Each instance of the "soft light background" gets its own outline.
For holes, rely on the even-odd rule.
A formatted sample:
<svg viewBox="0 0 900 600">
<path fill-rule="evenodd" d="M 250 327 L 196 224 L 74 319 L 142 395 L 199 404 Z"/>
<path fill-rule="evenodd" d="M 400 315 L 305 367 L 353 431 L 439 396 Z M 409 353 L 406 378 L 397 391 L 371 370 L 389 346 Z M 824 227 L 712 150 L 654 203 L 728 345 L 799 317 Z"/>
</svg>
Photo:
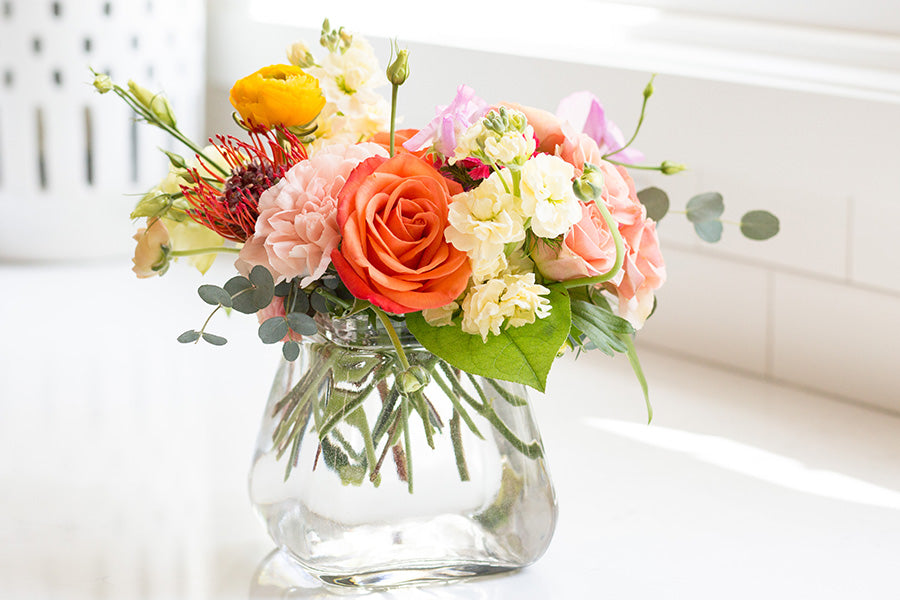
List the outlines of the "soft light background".
<svg viewBox="0 0 900 600">
<path fill-rule="evenodd" d="M 389 35 L 410 48 L 411 77 L 399 95 L 405 126 L 421 125 L 465 81 L 490 102 L 508 99 L 552 110 L 569 91 L 591 89 L 626 133 L 634 126 L 648 73 L 659 72 L 639 146 L 651 159 L 687 162 L 691 170 L 673 178 L 641 177 L 639 184 L 664 186 L 678 210 L 695 192 L 719 190 L 733 219 L 750 209 L 767 208 L 781 216 L 782 233 L 769 243 L 748 242 L 731 226 L 715 247 L 697 241 L 683 217 L 672 213 L 660 226 L 670 276 L 656 314 L 638 338 L 658 413 L 653 427 L 642 427 L 642 402 L 626 362 L 599 357 L 558 363 L 546 398 L 535 400 L 562 503 L 560 529 L 545 559 L 519 576 L 469 587 L 411 593 L 402 597 L 576 598 L 598 590 L 611 597 L 893 597 L 885 578 L 899 560 L 900 426 L 900 196 L 900 13 L 884 2 L 714 2 L 710 0 L 430 3 L 301 2 L 296 0 L 208 0 L 206 23 L 182 4 L 160 25 L 138 16 L 152 1 L 0 1 L 0 200 L 0 530 L 0 596 L 12 598 L 220 598 L 319 597 L 313 586 L 288 593 L 246 497 L 245 472 L 278 350 L 259 345 L 251 318 L 218 319 L 215 329 L 231 340 L 225 348 L 180 346 L 173 337 L 205 319 L 205 306 L 193 293 L 202 278 L 179 264 L 162 280 L 136 281 L 130 273 L 127 215 L 135 193 L 155 181 L 151 168 L 132 178 L 129 122 L 104 137 L 101 123 L 122 118 L 115 99 L 85 94 L 83 36 L 96 31 L 84 20 L 50 20 L 49 33 L 36 25 L 60 4 L 64 17 L 113 9 L 116 45 L 115 78 L 136 77 L 175 96 L 184 90 L 161 69 L 149 76 L 147 64 L 206 38 L 168 72 L 206 88 L 206 134 L 231 127 L 227 91 L 236 78 L 284 57 L 284 47 L 301 37 L 314 45 L 323 17 L 365 34 L 386 63 Z M 68 174 L 49 172 L 50 189 L 37 189 L 35 103 L 69 108 L 71 119 L 47 111 L 46 152 L 60 154 Z M 95 184 L 85 186 L 82 154 L 86 139 L 83 101 L 94 113 Z M 190 35 L 144 46 L 131 40 L 187 24 Z M 65 56 L 64 87 L 54 83 L 57 56 Z M 224 259 L 209 274 L 216 283 L 230 276 Z M 139 133 L 142 152 L 152 153 L 149 134 Z"/>
</svg>

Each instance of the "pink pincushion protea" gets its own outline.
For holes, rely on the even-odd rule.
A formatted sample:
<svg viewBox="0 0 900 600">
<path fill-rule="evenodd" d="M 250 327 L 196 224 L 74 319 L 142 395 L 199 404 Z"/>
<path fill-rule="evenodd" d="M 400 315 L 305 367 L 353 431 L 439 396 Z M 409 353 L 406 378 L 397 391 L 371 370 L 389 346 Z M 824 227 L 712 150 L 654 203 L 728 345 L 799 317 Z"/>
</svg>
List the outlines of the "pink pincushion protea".
<svg viewBox="0 0 900 600">
<path fill-rule="evenodd" d="M 260 196 L 259 213 L 254 234 L 248 239 L 234 266 L 245 276 L 256 264 L 266 267 L 279 282 L 301 277 L 300 285 L 304 287 L 321 277 L 331 262 L 331 253 L 339 245 L 340 235 L 336 219 L 337 197 L 351 171 L 362 161 L 373 156 L 387 156 L 387 152 L 378 144 L 363 143 L 352 145 L 335 145 L 323 148 L 310 158 L 298 163 L 286 172 L 283 179 Z"/>
</svg>

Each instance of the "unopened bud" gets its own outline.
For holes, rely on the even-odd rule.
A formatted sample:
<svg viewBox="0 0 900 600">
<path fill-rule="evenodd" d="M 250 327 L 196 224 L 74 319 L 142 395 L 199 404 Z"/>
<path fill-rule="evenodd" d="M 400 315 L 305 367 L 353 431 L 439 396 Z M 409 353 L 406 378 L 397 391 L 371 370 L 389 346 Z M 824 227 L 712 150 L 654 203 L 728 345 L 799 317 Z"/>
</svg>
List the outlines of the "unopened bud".
<svg viewBox="0 0 900 600">
<path fill-rule="evenodd" d="M 395 60 L 390 64 L 386 70 L 386 74 L 388 79 L 392 85 L 398 86 L 403 84 L 409 76 L 408 53 L 408 49 L 397 49 L 397 55 Z"/>
<path fill-rule="evenodd" d="M 420 365 L 413 365 L 398 375 L 398 382 L 401 393 L 408 395 L 416 392 L 427 386 L 431 380 L 430 374 L 427 369 Z"/>
<path fill-rule="evenodd" d="M 302 68 L 307 68 L 315 65 L 315 60 L 310 50 L 306 44 L 301 41 L 293 44 L 288 48 L 287 55 L 288 61 L 293 65 Z"/>
<path fill-rule="evenodd" d="M 161 94 L 155 94 L 131 80 L 128 83 L 129 90 L 138 102 L 152 113 L 160 123 L 171 127 L 175 127 L 176 123 L 173 110 L 167 98 Z"/>
<path fill-rule="evenodd" d="M 576 194 L 582 201 L 589 202 L 594 201 L 601 193 L 604 183 L 604 178 L 602 172 L 594 165 L 590 163 L 585 163 L 582 176 L 575 180 L 573 184 L 573 188 Z"/>
<path fill-rule="evenodd" d="M 654 92 L 653 82 L 655 78 L 655 73 L 648 83 L 643 91 L 643 95 L 644 99 L 650 98 Z"/>
<path fill-rule="evenodd" d="M 110 77 L 104 74 L 100 73 L 101 74 L 95 74 L 93 85 L 98 92 L 102 94 L 107 93 L 113 89 L 113 83 Z"/>
<path fill-rule="evenodd" d="M 668 161 L 664 161 L 661 163 L 660 170 L 664 175 L 671 175 L 676 174 L 687 169 L 685 165 Z"/>
</svg>

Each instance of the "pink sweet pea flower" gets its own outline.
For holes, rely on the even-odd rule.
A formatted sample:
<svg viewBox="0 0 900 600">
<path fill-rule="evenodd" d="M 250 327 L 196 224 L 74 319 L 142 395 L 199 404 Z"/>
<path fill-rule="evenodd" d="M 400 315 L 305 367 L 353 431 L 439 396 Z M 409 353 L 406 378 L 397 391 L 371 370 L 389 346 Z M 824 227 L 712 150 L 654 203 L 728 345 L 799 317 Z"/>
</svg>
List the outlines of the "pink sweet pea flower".
<svg viewBox="0 0 900 600">
<path fill-rule="evenodd" d="M 474 90 L 466 85 L 459 85 L 456 96 L 448 106 L 437 106 L 435 117 L 413 137 L 403 144 L 404 148 L 411 152 L 416 152 L 432 145 L 435 150 L 444 156 L 452 156 L 456 147 L 456 138 L 489 111 L 490 106 L 483 100 L 475 95 Z"/>
<path fill-rule="evenodd" d="M 626 141 L 619 127 L 605 117 L 605 111 L 596 96 L 586 91 L 571 94 L 560 101 L 556 115 L 563 121 L 567 121 L 574 127 L 594 140 L 603 154 L 609 153 L 623 147 Z M 645 159 L 642 152 L 630 147 L 609 157 L 623 163 L 636 164 Z"/>
</svg>

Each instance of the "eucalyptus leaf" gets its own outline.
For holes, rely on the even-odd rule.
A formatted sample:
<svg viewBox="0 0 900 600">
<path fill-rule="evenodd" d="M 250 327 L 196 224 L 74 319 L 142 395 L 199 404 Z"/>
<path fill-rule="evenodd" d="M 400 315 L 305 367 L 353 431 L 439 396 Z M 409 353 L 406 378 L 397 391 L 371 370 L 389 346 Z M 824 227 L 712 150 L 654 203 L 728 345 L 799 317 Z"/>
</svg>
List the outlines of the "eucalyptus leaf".
<svg viewBox="0 0 900 600">
<path fill-rule="evenodd" d="M 254 305 L 256 306 L 257 310 L 261 310 L 267 307 L 274 297 L 274 280 L 270 272 L 264 266 L 258 265 L 251 270 L 249 279 L 256 289 L 251 293 Z"/>
<path fill-rule="evenodd" d="M 310 294 L 309 299 L 310 304 L 315 311 L 319 313 L 327 314 L 330 312 L 328 306 L 324 297 L 317 293 L 314 292 Z"/>
<path fill-rule="evenodd" d="M 288 341 L 283 344 L 282 348 L 282 352 L 285 359 L 291 362 L 295 361 L 299 356 L 300 348 L 298 343 L 294 341 Z"/>
<path fill-rule="evenodd" d="M 717 192 L 708 192 L 691 197 L 686 206 L 687 219 L 693 223 L 699 223 L 711 221 L 718 219 L 724 213 L 724 204 L 722 195 Z"/>
<path fill-rule="evenodd" d="M 754 210 L 744 214 L 740 222 L 740 230 L 745 237 L 755 240 L 765 240 L 774 236 L 779 232 L 780 226 L 780 221 L 775 215 L 768 211 L 762 210 Z"/>
<path fill-rule="evenodd" d="M 721 238 L 723 230 L 723 224 L 719 221 L 707 221 L 694 223 L 694 228 L 697 235 L 704 241 L 711 243 L 718 242 Z"/>
<path fill-rule="evenodd" d="M 189 343 L 197 341 L 200 337 L 200 333 L 194 330 L 189 330 L 184 332 L 178 336 L 177 341 L 181 343 Z"/>
<path fill-rule="evenodd" d="M 215 306 L 220 304 L 229 309 L 232 305 L 232 299 L 230 294 L 224 289 L 218 286 L 207 284 L 203 284 L 198 289 L 198 295 L 208 304 Z"/>
<path fill-rule="evenodd" d="M 637 193 L 638 198 L 642 204 L 646 207 L 648 217 L 658 222 L 667 214 L 670 206 L 670 202 L 667 193 L 658 187 L 649 187 Z"/>
<path fill-rule="evenodd" d="M 305 313 L 293 312 L 287 314 L 286 318 L 291 330 L 299 334 L 309 336 L 316 334 L 318 330 L 317 324 L 314 319 Z"/>
<path fill-rule="evenodd" d="M 289 303 L 287 298 L 285 298 L 285 312 L 288 313 L 296 312 L 305 313 L 309 310 L 310 306 L 309 297 L 303 290 L 296 290 L 294 295 L 291 298 L 291 302 Z"/>
<path fill-rule="evenodd" d="M 227 339 L 223 337 L 205 332 L 203 332 L 202 335 L 203 340 L 213 345 L 217 346 L 221 346 L 227 344 Z"/>
<path fill-rule="evenodd" d="M 472 374 L 524 384 L 544 392 L 547 376 L 558 351 L 567 338 L 571 324 L 571 317 L 568 294 L 562 286 L 552 285 L 548 297 L 551 307 L 549 315 L 530 324 L 502 329 L 499 335 L 490 334 L 485 342 L 480 335 L 474 335 L 463 332 L 458 321 L 450 325 L 435 327 L 428 324 L 422 316 L 421 312 L 409 313 L 406 318 L 407 327 L 426 349 L 455 367 Z"/>
<path fill-rule="evenodd" d="M 292 285 L 289 281 L 283 281 L 274 286 L 274 295 L 280 297 L 286 297 L 290 292 Z"/>
<path fill-rule="evenodd" d="M 289 332 L 287 320 L 283 317 L 278 316 L 269 318 L 260 325 L 258 331 L 258 335 L 263 343 L 270 344 L 276 343 L 282 340 Z"/>
<path fill-rule="evenodd" d="M 232 297 L 232 307 L 239 312 L 246 314 L 252 314 L 258 311 L 252 297 L 253 290 L 253 285 L 246 277 L 240 276 L 235 276 L 227 281 L 224 286 L 225 291 Z"/>
</svg>

